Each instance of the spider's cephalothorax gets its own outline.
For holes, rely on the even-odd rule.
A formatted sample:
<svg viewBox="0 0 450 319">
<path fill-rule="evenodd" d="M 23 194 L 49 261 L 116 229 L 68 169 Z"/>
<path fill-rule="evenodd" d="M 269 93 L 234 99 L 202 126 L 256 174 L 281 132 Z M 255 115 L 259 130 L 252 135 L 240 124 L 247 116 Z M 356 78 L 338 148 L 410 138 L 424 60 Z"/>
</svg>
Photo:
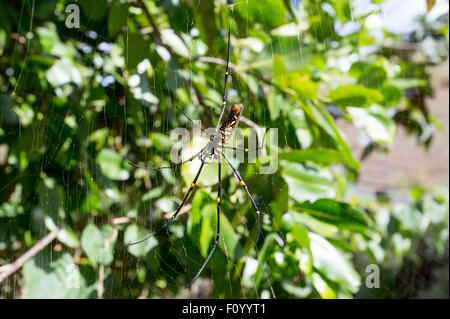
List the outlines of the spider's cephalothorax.
<svg viewBox="0 0 450 319">
<path fill-rule="evenodd" d="M 210 136 L 210 141 L 203 151 L 199 154 L 199 158 L 205 163 L 210 163 L 215 160 L 219 160 L 224 147 L 229 140 L 232 136 L 237 126 L 242 113 L 243 108 L 243 104 L 234 104 L 231 109 L 227 117 L 223 123 L 220 127 L 218 134 Z"/>
<path fill-rule="evenodd" d="M 220 228 L 221 192 L 221 167 L 223 158 L 233 171 L 241 186 L 248 196 L 257 215 L 257 234 L 256 241 L 258 241 L 260 230 L 260 212 L 246 185 L 239 172 L 233 165 L 227 155 L 225 154 L 224 149 L 241 150 L 245 152 L 262 149 L 267 130 L 263 137 L 263 141 L 261 146 L 252 149 L 231 147 L 226 145 L 230 140 L 237 126 L 243 110 L 243 104 L 234 104 L 231 109 L 227 117 L 219 128 L 227 103 L 227 88 L 228 78 L 230 74 L 229 66 L 230 48 L 230 28 L 228 31 L 228 48 L 225 77 L 225 81 L 221 111 L 214 133 L 210 137 L 210 141 L 199 153 L 180 163 L 162 167 L 149 167 L 141 166 L 129 163 L 136 167 L 148 169 L 169 169 L 174 168 L 191 161 L 195 159 L 200 159 L 201 163 L 196 175 L 182 201 L 177 209 L 162 227 L 150 234 L 143 239 L 135 242 L 124 244 L 127 246 L 134 245 L 142 242 L 157 234 L 166 227 L 177 217 L 189 196 L 194 189 L 204 165 L 217 160 L 218 166 L 218 179 L 217 202 L 217 230 L 214 245 L 200 269 L 196 275 L 185 287 L 190 286 L 200 275 L 210 259 L 219 244 Z M 195 125 L 194 121 L 180 109 L 176 108 Z M 209 132 L 200 127 L 205 134 Z"/>
</svg>

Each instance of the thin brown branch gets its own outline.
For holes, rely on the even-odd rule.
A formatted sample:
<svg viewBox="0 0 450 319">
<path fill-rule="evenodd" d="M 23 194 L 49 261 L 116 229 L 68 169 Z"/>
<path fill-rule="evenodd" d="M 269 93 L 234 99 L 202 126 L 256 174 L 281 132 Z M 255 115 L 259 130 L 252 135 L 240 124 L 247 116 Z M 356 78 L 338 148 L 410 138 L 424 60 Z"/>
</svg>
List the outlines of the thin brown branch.
<svg viewBox="0 0 450 319">
<path fill-rule="evenodd" d="M 103 299 L 103 295 L 104 285 L 103 280 L 104 282 L 104 270 L 105 272 L 104 266 L 102 263 L 99 267 L 99 275 L 98 284 L 97 295 L 98 299 Z"/>
<path fill-rule="evenodd" d="M 421 47 L 421 43 L 411 42 L 412 43 L 404 42 L 400 42 L 396 43 L 383 44 L 382 47 L 382 48 L 387 49 L 399 50 L 416 51 L 420 49 Z"/>
<path fill-rule="evenodd" d="M 192 60 L 194 61 L 203 63 L 207 63 L 220 65 L 225 67 L 226 65 L 226 61 L 222 59 L 218 58 L 205 56 L 206 57 L 199 57 L 195 59 Z M 231 62 L 229 62 L 229 68 L 238 71 L 242 71 L 242 68 L 239 67 Z"/>
<path fill-rule="evenodd" d="M 62 228 L 58 228 L 48 234 L 32 247 L 15 261 L 11 264 L 5 265 L 0 268 L 0 283 L 4 281 L 8 277 L 19 269 L 30 259 L 38 253 L 48 245 L 55 239 Z"/>
</svg>

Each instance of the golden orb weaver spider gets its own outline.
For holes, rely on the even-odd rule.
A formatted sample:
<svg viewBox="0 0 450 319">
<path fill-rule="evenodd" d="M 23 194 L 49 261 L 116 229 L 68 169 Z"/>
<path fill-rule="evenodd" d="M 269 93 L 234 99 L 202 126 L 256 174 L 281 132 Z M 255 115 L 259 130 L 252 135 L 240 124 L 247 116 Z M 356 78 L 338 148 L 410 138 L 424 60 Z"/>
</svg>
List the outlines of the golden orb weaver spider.
<svg viewBox="0 0 450 319">
<path fill-rule="evenodd" d="M 264 133 L 263 140 L 261 145 L 253 149 L 232 147 L 226 145 L 233 134 L 239 122 L 243 109 L 243 104 L 234 104 L 227 116 L 222 125 L 220 125 L 227 103 L 227 85 L 230 72 L 229 66 L 230 50 L 230 27 L 228 30 L 228 42 L 225 80 L 221 112 L 213 135 L 210 135 L 210 140 L 206 146 L 202 148 L 200 152 L 186 160 L 170 166 L 158 167 L 149 167 L 141 166 L 128 162 L 132 166 L 151 170 L 156 169 L 171 169 L 192 161 L 196 159 L 200 160 L 201 164 L 192 182 L 181 203 L 169 219 L 157 230 L 151 233 L 143 239 L 135 242 L 125 244 L 125 246 L 135 245 L 143 242 L 156 235 L 165 228 L 177 217 L 189 196 L 194 189 L 201 172 L 205 164 L 208 164 L 216 160 L 218 164 L 218 185 L 217 206 L 217 230 L 213 248 L 195 276 L 184 288 L 191 286 L 194 281 L 198 278 L 209 261 L 215 250 L 219 244 L 220 230 L 221 187 L 221 166 L 223 157 L 230 167 L 248 196 L 256 212 L 257 218 L 257 233 L 256 242 L 258 241 L 260 233 L 260 210 L 251 195 L 246 184 L 238 171 L 233 165 L 228 157 L 223 151 L 223 149 L 228 149 L 244 151 L 246 153 L 263 148 L 264 142 L 268 129 Z M 176 106 L 179 111 L 195 125 L 195 122 L 180 109 Z M 203 132 L 207 133 L 202 127 Z"/>
</svg>

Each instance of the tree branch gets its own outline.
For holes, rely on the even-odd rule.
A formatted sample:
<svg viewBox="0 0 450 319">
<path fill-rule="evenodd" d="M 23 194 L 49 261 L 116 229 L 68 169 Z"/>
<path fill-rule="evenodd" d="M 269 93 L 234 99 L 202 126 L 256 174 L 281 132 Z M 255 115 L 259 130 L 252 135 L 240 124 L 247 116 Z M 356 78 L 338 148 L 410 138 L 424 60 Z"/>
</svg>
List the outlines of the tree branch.
<svg viewBox="0 0 450 319">
<path fill-rule="evenodd" d="M 48 245 L 56 238 L 58 234 L 63 228 L 58 228 L 48 234 L 37 243 L 25 253 L 12 263 L 0 267 L 0 283 L 4 281 L 8 277 L 19 269 L 30 259 L 38 253 Z"/>
</svg>

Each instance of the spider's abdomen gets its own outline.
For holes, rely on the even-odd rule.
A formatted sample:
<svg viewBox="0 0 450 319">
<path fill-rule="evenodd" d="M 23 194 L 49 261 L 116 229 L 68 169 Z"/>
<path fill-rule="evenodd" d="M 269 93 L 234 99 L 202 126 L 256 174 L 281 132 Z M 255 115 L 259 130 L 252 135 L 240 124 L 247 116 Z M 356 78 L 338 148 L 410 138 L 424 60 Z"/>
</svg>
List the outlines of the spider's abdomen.
<svg viewBox="0 0 450 319">
<path fill-rule="evenodd" d="M 231 109 L 227 117 L 221 126 L 219 131 L 220 135 L 211 136 L 213 137 L 200 156 L 200 159 L 205 163 L 210 163 L 220 158 L 220 155 L 222 151 L 222 146 L 226 144 L 227 140 L 231 137 L 234 131 L 238 124 L 243 108 L 243 104 L 234 104 Z"/>
<path fill-rule="evenodd" d="M 220 128 L 220 131 L 223 141 L 224 144 L 226 141 L 233 133 L 238 124 L 243 108 L 243 104 L 238 103 L 240 104 L 234 104 L 231 109 L 226 119 Z"/>
</svg>

